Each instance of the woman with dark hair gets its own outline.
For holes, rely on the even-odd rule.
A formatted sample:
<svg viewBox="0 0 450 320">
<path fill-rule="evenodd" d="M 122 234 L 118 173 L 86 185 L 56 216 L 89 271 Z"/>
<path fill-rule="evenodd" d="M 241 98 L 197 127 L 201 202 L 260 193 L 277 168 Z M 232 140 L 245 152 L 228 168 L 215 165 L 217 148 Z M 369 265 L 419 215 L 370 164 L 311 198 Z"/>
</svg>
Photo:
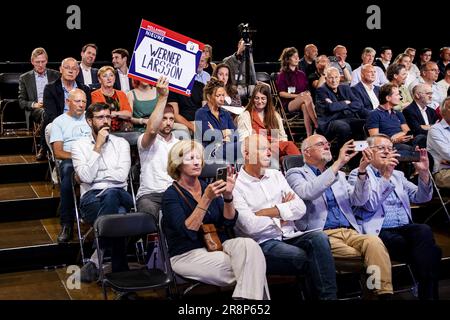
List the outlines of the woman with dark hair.
<svg viewBox="0 0 450 320">
<path fill-rule="evenodd" d="M 162 226 L 167 239 L 171 265 L 173 270 L 178 274 L 184 277 L 219 286 L 236 285 L 233 294 L 233 299 L 253 299 L 257 300 L 270 299 L 266 278 L 266 265 L 265 258 L 259 245 L 253 239 L 240 237 L 230 238 L 224 228 L 233 228 L 238 217 L 238 212 L 234 209 L 233 198 L 233 192 L 236 176 L 229 166 L 225 182 L 221 179 L 208 185 L 199 179 L 200 174 L 204 165 L 203 148 L 199 143 L 192 140 L 183 140 L 178 142 L 170 149 L 168 160 L 168 174 L 174 179 L 174 183 L 164 193 L 162 205 Z M 203 241 L 202 227 L 206 224 L 214 224 L 224 250 L 211 251 L 207 250 Z"/>
<path fill-rule="evenodd" d="M 195 118 L 195 138 L 202 143 L 206 150 L 205 151 L 207 159 L 226 159 L 228 163 L 233 163 L 238 159 L 242 159 L 238 138 L 234 132 L 236 128 L 230 113 L 221 107 L 224 103 L 226 94 L 224 83 L 213 76 L 206 84 L 203 91 L 204 99 L 208 103 L 196 111 Z"/>
<path fill-rule="evenodd" d="M 275 109 L 270 91 L 270 88 L 265 85 L 260 84 L 255 87 L 246 109 L 238 118 L 238 129 L 240 142 L 253 133 L 266 136 L 268 140 L 271 144 L 278 144 L 278 150 L 273 150 L 272 152 L 278 153 L 279 157 L 292 154 L 301 154 L 298 148 L 292 141 L 288 141 L 283 125 L 282 118 Z"/>
<path fill-rule="evenodd" d="M 284 108 L 287 112 L 293 112 L 301 110 L 303 114 L 305 127 L 307 136 L 310 136 L 313 132 L 312 123 L 316 129 L 318 127 L 317 116 L 315 112 L 315 107 L 310 93 L 308 90 L 308 81 L 305 73 L 298 68 L 300 59 L 297 48 L 292 47 L 284 49 L 279 59 L 281 66 L 280 72 L 276 81 L 276 85 Z"/>
<path fill-rule="evenodd" d="M 224 83 L 226 96 L 225 97 L 225 105 L 229 106 L 242 107 L 241 99 L 236 86 L 234 84 L 233 75 L 229 66 L 226 64 L 220 63 L 215 69 L 212 75 Z"/>
<path fill-rule="evenodd" d="M 213 62 L 212 61 L 212 53 L 213 49 L 211 45 L 207 44 L 205 44 L 204 49 L 203 51 L 205 56 L 207 59 L 207 65 L 205 69 L 204 67 L 204 71 L 211 75 L 213 74 L 216 68 L 216 64 Z"/>
</svg>

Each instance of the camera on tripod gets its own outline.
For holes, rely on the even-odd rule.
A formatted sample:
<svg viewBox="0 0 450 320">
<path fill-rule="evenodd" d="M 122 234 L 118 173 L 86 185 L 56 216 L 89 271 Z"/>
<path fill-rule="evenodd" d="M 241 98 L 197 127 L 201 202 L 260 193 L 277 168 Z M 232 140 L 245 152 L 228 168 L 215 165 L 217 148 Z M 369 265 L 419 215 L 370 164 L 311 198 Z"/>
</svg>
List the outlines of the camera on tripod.
<svg viewBox="0 0 450 320">
<path fill-rule="evenodd" d="M 240 23 L 238 26 L 238 31 L 239 29 L 240 36 L 244 41 L 245 44 L 250 44 L 251 42 L 250 38 L 250 34 L 256 32 L 255 30 L 250 30 L 249 25 L 249 23 Z"/>
</svg>

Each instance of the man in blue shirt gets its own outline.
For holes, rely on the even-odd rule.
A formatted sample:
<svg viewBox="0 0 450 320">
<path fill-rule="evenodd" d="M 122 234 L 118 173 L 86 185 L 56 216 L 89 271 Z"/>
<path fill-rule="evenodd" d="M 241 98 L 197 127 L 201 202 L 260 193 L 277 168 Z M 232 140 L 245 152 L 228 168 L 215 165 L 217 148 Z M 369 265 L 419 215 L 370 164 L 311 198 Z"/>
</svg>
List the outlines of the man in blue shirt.
<svg viewBox="0 0 450 320">
<path fill-rule="evenodd" d="M 295 222 L 299 230 L 323 229 L 328 236 L 330 241 L 332 253 L 335 258 L 362 257 L 369 273 L 378 270 L 380 282 L 368 288 L 374 290 L 380 299 L 389 298 L 393 292 L 391 277 L 391 265 L 389 256 L 386 249 L 381 240 L 374 236 L 363 235 L 360 226 L 353 213 L 352 206 L 361 206 L 368 202 L 371 186 L 367 178 L 366 169 L 370 162 L 372 157 L 370 150 L 364 150 L 362 161 L 357 169 L 358 177 L 354 187 L 347 182 L 345 175 L 340 169 L 357 154 L 352 140 L 346 142 L 340 150 L 338 159 L 327 169 L 327 163 L 332 160 L 329 143 L 323 135 L 313 135 L 304 140 L 301 147 L 305 165 L 299 168 L 292 168 L 287 171 L 286 178 L 290 186 L 305 203 L 307 207 L 306 215 Z"/>
<path fill-rule="evenodd" d="M 428 169 L 429 165 L 426 149 L 420 149 L 420 162 L 415 162 L 414 165 L 419 175 L 418 186 L 408 181 L 403 173 L 393 169 L 398 165 L 397 154 L 388 136 L 381 134 L 368 138 L 368 143 L 373 153 L 373 160 L 367 170 L 367 175 L 370 182 L 372 192 L 366 204 L 359 207 L 355 214 L 362 221 L 361 225 L 364 233 L 379 236 L 387 248 L 391 259 L 409 263 L 415 276 L 419 283 L 419 299 L 427 300 L 432 299 L 438 299 L 438 286 L 440 261 L 442 253 L 440 248 L 436 245 L 431 229 L 428 225 L 413 223 L 411 213 L 410 202 L 417 203 L 423 203 L 431 200 L 433 191 Z M 349 178 L 349 182 L 355 186 L 358 182 L 358 173 L 354 169 Z"/>
</svg>

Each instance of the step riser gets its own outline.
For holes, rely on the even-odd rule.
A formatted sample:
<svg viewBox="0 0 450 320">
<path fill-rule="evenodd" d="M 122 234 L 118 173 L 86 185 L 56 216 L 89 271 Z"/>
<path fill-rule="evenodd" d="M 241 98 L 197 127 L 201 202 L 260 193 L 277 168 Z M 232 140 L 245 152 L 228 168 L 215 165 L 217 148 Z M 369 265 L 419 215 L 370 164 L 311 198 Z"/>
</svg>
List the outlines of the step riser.
<svg viewBox="0 0 450 320">
<path fill-rule="evenodd" d="M 16 249 L 8 249 L 0 250 L 0 269 L 0 273 L 13 272 L 39 269 L 56 266 L 76 264 L 78 263 L 79 247 L 77 244 L 70 244 L 64 245 L 53 244 L 49 245 L 25 247 Z"/>
<path fill-rule="evenodd" d="M 32 152 L 33 141 L 33 137 L 11 137 L 7 138 L 3 136 L 0 140 L 0 155 L 7 155 L 24 154 L 28 154 Z"/>
<path fill-rule="evenodd" d="M 54 217 L 56 216 L 59 203 L 59 197 L 57 198 L 48 198 L 25 200 L 8 201 L 4 201 L 0 202 L 0 222 L 7 222 L 29 220 L 42 219 Z"/>
<path fill-rule="evenodd" d="M 15 183 L 37 181 L 42 181 L 46 180 L 46 176 L 48 171 L 48 163 L 31 163 L 29 164 L 22 164 L 4 165 L 0 165 L 0 183 Z"/>
</svg>

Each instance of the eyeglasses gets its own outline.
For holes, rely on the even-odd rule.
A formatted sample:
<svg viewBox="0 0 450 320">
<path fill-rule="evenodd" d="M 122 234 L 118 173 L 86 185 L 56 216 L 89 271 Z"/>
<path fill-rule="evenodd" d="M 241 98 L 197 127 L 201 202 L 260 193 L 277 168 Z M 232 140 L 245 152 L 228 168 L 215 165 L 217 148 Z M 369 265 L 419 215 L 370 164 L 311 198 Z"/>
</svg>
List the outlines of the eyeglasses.
<svg viewBox="0 0 450 320">
<path fill-rule="evenodd" d="M 428 95 L 433 95 L 433 92 L 421 92 L 421 94 Z"/>
<path fill-rule="evenodd" d="M 104 119 L 108 120 L 108 121 L 112 119 L 113 118 L 109 115 L 100 115 L 98 116 L 93 116 L 95 119 L 100 120 L 104 120 Z"/>
<path fill-rule="evenodd" d="M 427 69 L 424 71 L 435 72 L 439 73 L 439 69 Z"/>
<path fill-rule="evenodd" d="M 381 152 L 387 150 L 389 152 L 391 152 L 395 150 L 393 147 L 394 146 L 379 145 L 375 145 L 377 146 L 372 146 L 371 148 L 375 149 Z"/>
<path fill-rule="evenodd" d="M 77 103 L 81 103 L 85 104 L 88 102 L 86 100 L 78 99 L 72 99 L 73 102 Z"/>
<path fill-rule="evenodd" d="M 321 141 L 319 142 L 314 144 L 306 148 L 307 149 L 314 147 L 318 147 L 321 148 L 327 146 L 325 147 L 330 147 L 330 143 L 327 141 Z"/>
</svg>

